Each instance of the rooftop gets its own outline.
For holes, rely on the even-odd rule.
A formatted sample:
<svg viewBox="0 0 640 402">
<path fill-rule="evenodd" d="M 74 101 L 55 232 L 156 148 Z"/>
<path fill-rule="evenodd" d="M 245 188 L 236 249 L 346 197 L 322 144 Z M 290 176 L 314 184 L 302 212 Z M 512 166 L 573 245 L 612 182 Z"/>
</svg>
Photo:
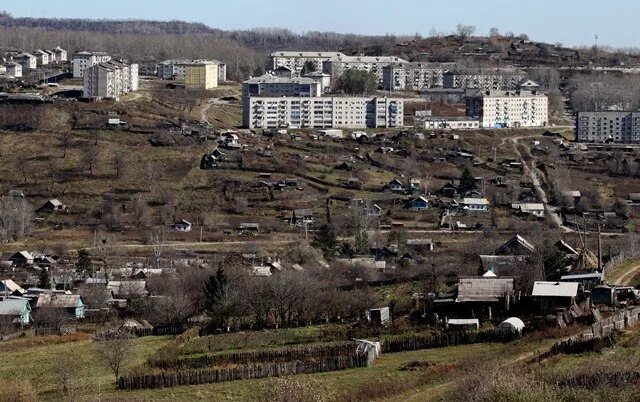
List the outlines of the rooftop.
<svg viewBox="0 0 640 402">
<path fill-rule="evenodd" d="M 575 297 L 577 294 L 579 284 L 575 282 L 551 282 L 535 281 L 533 289 L 532 296 L 545 297 Z"/>
</svg>

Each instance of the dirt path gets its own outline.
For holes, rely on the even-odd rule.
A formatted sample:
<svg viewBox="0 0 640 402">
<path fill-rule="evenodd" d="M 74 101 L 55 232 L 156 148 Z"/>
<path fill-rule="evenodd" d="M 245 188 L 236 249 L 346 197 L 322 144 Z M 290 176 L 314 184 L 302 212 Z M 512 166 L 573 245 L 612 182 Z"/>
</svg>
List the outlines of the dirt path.
<svg viewBox="0 0 640 402">
<path fill-rule="evenodd" d="M 635 277 L 636 275 L 640 273 L 640 264 L 633 266 L 616 280 L 616 284 L 620 286 L 629 286 L 631 282 Z"/>
</svg>

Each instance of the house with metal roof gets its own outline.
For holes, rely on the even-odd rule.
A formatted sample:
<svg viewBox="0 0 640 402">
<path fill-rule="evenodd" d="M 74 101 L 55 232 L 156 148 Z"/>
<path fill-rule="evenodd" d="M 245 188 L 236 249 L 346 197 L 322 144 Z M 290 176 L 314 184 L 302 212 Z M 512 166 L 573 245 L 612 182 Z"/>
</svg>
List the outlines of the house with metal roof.
<svg viewBox="0 0 640 402">
<path fill-rule="evenodd" d="M 26 298 L 10 297 L 0 301 L 0 316 L 6 316 L 13 317 L 15 323 L 19 323 L 23 325 L 28 325 L 31 320 L 31 306 Z"/>
<path fill-rule="evenodd" d="M 573 305 L 578 294 L 579 283 L 575 282 L 558 282 L 536 281 L 534 284 L 533 290 L 531 296 L 539 305 L 542 310 L 549 310 L 557 308 L 567 308 Z"/>
<path fill-rule="evenodd" d="M 39 295 L 36 301 L 35 306 L 36 309 L 46 309 L 44 310 L 53 309 L 63 311 L 71 318 L 80 319 L 84 318 L 84 304 L 80 295 L 74 294 L 65 294 L 49 292 L 50 293 L 44 293 Z"/>
</svg>

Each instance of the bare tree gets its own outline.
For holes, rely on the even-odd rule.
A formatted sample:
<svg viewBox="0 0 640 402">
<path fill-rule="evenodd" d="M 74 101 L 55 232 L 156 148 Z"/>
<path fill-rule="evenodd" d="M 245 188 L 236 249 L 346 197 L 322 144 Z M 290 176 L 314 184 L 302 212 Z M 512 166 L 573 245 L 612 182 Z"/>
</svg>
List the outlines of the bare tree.
<svg viewBox="0 0 640 402">
<path fill-rule="evenodd" d="M 67 150 L 71 142 L 71 134 L 70 132 L 65 130 L 61 132 L 59 142 L 63 150 L 63 158 L 66 158 Z"/>
<path fill-rule="evenodd" d="M 115 173 L 116 179 L 120 179 L 124 174 L 127 167 L 126 159 L 119 153 L 115 153 L 112 158 L 112 162 Z"/>
<path fill-rule="evenodd" d="M 93 176 L 95 167 L 99 162 L 100 153 L 98 145 L 94 144 L 86 144 L 83 148 L 83 154 L 81 162 L 82 162 L 82 169 L 85 171 L 89 171 L 90 176 Z"/>
<path fill-rule="evenodd" d="M 84 382 L 83 376 L 85 368 L 82 361 L 72 354 L 63 352 L 59 352 L 52 362 L 52 370 L 55 374 L 59 393 L 68 401 L 72 401 L 76 400 L 78 391 L 82 386 Z"/>
<path fill-rule="evenodd" d="M 142 197 L 138 195 L 133 198 L 131 205 L 131 209 L 133 221 L 137 228 L 141 228 L 147 224 L 149 219 L 149 208 L 146 202 Z"/>
<path fill-rule="evenodd" d="M 154 262 L 157 269 L 161 269 L 161 261 L 164 250 L 166 232 L 164 228 L 160 228 L 162 229 L 152 231 L 150 234 L 149 239 L 152 251 Z"/>
<path fill-rule="evenodd" d="M 96 352 L 100 358 L 112 371 L 117 381 L 123 367 L 128 361 L 132 360 L 136 347 L 135 339 L 128 335 L 119 333 L 110 339 L 104 340 L 97 340 L 95 343 L 95 348 Z"/>
<path fill-rule="evenodd" d="M 461 37 L 468 37 L 472 35 L 473 35 L 476 30 L 476 27 L 472 25 L 466 25 L 459 23 L 456 28 L 456 34 Z"/>
<path fill-rule="evenodd" d="M 498 28 L 494 27 L 492 27 L 489 32 L 489 37 L 495 38 L 500 36 L 500 32 Z"/>
</svg>

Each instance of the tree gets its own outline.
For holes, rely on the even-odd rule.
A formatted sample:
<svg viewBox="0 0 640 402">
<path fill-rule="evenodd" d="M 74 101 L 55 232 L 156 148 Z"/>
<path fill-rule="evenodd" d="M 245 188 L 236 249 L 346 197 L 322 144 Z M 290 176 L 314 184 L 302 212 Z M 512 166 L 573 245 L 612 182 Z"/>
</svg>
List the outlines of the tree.
<svg viewBox="0 0 640 402">
<path fill-rule="evenodd" d="M 93 275 L 93 266 L 90 254 L 88 250 L 84 249 L 80 249 L 78 252 L 78 258 L 76 264 L 76 272 L 83 273 L 87 275 Z"/>
<path fill-rule="evenodd" d="M 42 289 L 51 289 L 51 281 L 50 274 L 47 268 L 42 268 L 39 275 L 38 282 L 38 287 Z"/>
<path fill-rule="evenodd" d="M 71 136 L 70 132 L 65 130 L 60 134 L 60 138 L 59 143 L 60 141 L 60 147 L 62 147 L 63 151 L 63 158 L 66 158 L 67 150 L 71 142 Z"/>
<path fill-rule="evenodd" d="M 353 69 L 347 69 L 342 74 L 337 81 L 336 89 L 350 95 L 366 95 L 375 92 L 378 87 L 378 80 L 375 74 L 365 71 Z"/>
<path fill-rule="evenodd" d="M 335 255 L 336 249 L 338 245 L 336 234 L 331 226 L 327 224 L 325 224 L 320 227 L 315 235 L 312 243 L 313 247 L 317 248 L 322 251 L 325 258 L 333 258 Z"/>
<path fill-rule="evenodd" d="M 461 37 L 465 38 L 471 36 L 476 31 L 476 27 L 472 25 L 466 25 L 459 23 L 456 28 L 456 34 Z"/>
<path fill-rule="evenodd" d="M 548 280 L 559 280 L 566 268 L 569 264 L 565 254 L 560 250 L 549 240 L 544 240 L 541 250 L 542 263 L 543 263 L 545 279 Z"/>
<path fill-rule="evenodd" d="M 88 144 L 83 147 L 82 164 L 83 170 L 89 172 L 90 176 L 93 176 L 95 167 L 99 162 L 99 149 L 98 145 L 94 144 Z"/>
<path fill-rule="evenodd" d="M 460 186 L 463 191 L 467 191 L 471 190 L 476 189 L 476 182 L 474 177 L 471 173 L 468 167 L 469 166 L 465 166 L 463 170 L 462 175 L 460 182 Z"/>
<path fill-rule="evenodd" d="M 492 27 L 489 32 L 489 37 L 495 38 L 500 36 L 500 32 L 498 28 Z"/>
<path fill-rule="evenodd" d="M 142 197 L 138 195 L 134 197 L 131 204 L 132 216 L 134 224 L 137 228 L 141 228 L 147 224 L 149 219 L 149 208 L 147 204 Z"/>
<path fill-rule="evenodd" d="M 115 173 L 115 175 L 116 179 L 120 179 L 123 175 L 127 167 L 126 160 L 121 154 L 117 153 L 115 153 L 112 158 L 112 162 Z"/>
<path fill-rule="evenodd" d="M 227 328 L 228 326 L 229 318 L 233 315 L 235 303 L 234 303 L 231 292 L 231 285 L 229 280 L 223 269 L 219 267 L 216 272 L 215 276 L 211 275 L 204 284 L 205 304 L 205 309 L 218 327 Z"/>
<path fill-rule="evenodd" d="M 304 64 L 302 69 L 302 73 L 305 74 L 311 73 L 316 71 L 317 68 L 315 63 L 313 61 L 309 60 L 307 60 Z"/>
<path fill-rule="evenodd" d="M 95 345 L 95 349 L 98 355 L 101 359 L 112 371 L 115 377 L 116 383 L 123 367 L 126 362 L 132 359 L 135 346 L 135 342 L 129 335 L 120 333 L 110 339 L 97 341 Z"/>
<path fill-rule="evenodd" d="M 54 372 L 56 377 L 59 393 L 66 399 L 64 400 L 72 401 L 76 400 L 77 393 L 85 381 L 83 377 L 85 368 L 83 362 L 71 353 L 63 352 L 59 352 L 52 362 L 52 372 Z"/>
</svg>

